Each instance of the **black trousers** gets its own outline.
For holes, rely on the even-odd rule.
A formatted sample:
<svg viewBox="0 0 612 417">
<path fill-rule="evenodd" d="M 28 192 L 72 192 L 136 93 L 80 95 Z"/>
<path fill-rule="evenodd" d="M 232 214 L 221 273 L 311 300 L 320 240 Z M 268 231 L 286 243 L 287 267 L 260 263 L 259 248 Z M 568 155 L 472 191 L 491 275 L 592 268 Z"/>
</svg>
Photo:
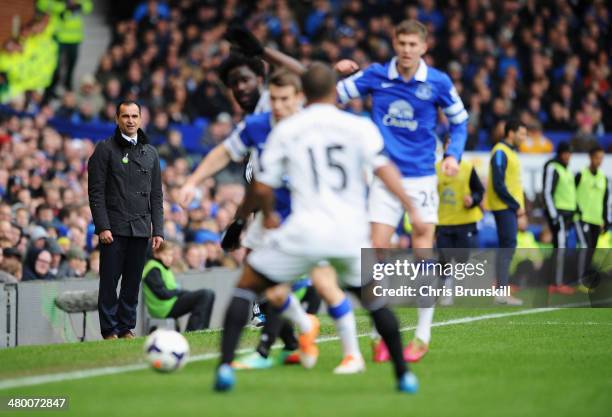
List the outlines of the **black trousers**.
<svg viewBox="0 0 612 417">
<path fill-rule="evenodd" d="M 586 247 L 579 251 L 579 271 L 581 279 L 585 279 L 586 282 L 590 280 L 586 277 L 592 274 L 591 267 L 592 260 L 595 252 L 599 236 L 602 230 L 601 226 L 580 221 L 578 229 L 582 236 L 582 238 Z"/>
<path fill-rule="evenodd" d="M 58 63 L 54 77 L 54 88 L 60 80 L 60 73 L 65 62 L 65 73 L 64 86 L 66 90 L 72 91 L 73 81 L 72 83 L 73 73 L 77 63 L 78 55 L 79 43 L 67 44 L 61 43 L 59 44 L 58 59 Z"/>
<path fill-rule="evenodd" d="M 103 337 L 113 334 L 121 335 L 135 328 L 137 315 L 138 296 L 146 255 L 149 239 L 132 237 L 114 236 L 114 242 L 108 245 L 100 244 L 100 274 L 98 306 L 101 333 Z M 121 286 L 119 297 L 117 297 L 117 286 L 121 277 Z"/>
<path fill-rule="evenodd" d="M 186 331 L 190 331 L 201 330 L 209 327 L 215 298 L 215 293 L 211 290 L 205 289 L 201 289 L 196 291 L 188 291 L 179 295 L 173 307 L 166 317 L 174 318 L 178 318 L 186 314 L 190 313 L 186 329 Z"/>
<path fill-rule="evenodd" d="M 560 212 L 558 222 L 554 223 L 547 215 L 547 220 L 553 236 L 553 245 L 556 250 L 553 253 L 552 261 L 553 273 L 553 281 L 549 284 L 558 285 L 562 285 L 575 280 L 575 274 L 578 267 L 576 264 L 574 255 L 577 253 L 567 249 L 567 242 L 571 231 L 576 225 L 573 219 L 573 213 L 565 212 Z M 577 237 L 580 242 L 582 240 L 582 236 L 579 230 L 577 230 Z"/>
<path fill-rule="evenodd" d="M 509 269 L 512 258 L 517 245 L 517 237 L 518 229 L 517 216 L 515 211 L 510 209 L 503 209 L 505 210 L 493 211 L 497 229 L 498 241 L 498 247 L 504 249 L 496 251 L 496 270 L 499 286 L 507 286 L 509 283 Z"/>
<path fill-rule="evenodd" d="M 454 259 L 457 263 L 465 263 L 469 258 L 470 252 L 469 248 L 476 248 L 478 245 L 478 231 L 475 222 L 470 224 L 447 226 L 438 226 L 436 229 L 436 245 L 438 249 L 440 261 L 443 263 L 450 262 Z"/>
</svg>

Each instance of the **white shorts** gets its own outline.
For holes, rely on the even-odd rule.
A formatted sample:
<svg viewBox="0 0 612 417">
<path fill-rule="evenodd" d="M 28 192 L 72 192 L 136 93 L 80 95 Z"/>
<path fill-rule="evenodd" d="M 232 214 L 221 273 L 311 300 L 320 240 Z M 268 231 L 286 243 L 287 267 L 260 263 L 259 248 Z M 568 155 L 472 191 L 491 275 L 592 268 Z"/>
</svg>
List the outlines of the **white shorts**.
<svg viewBox="0 0 612 417">
<path fill-rule="evenodd" d="M 242 240 L 242 246 L 249 249 L 254 250 L 262 246 L 267 231 L 263 226 L 263 215 L 261 211 L 258 211 L 254 216 L 252 220 L 249 224 L 245 232 L 245 234 Z"/>
<path fill-rule="evenodd" d="M 411 199 L 420 216 L 421 221 L 425 223 L 438 224 L 438 212 L 439 200 L 437 188 L 437 175 L 430 176 L 420 177 L 403 178 L 402 182 L 405 192 Z M 405 211 L 400 201 L 390 192 L 379 178 L 375 177 L 370 186 L 368 204 L 369 220 L 373 223 L 387 224 L 395 228 L 401 222 Z"/>
<path fill-rule="evenodd" d="M 288 254 L 277 248 L 272 246 L 265 245 L 250 253 L 247 258 L 247 262 L 253 269 L 267 278 L 274 282 L 281 283 L 294 281 L 301 278 L 304 274 L 309 274 L 312 269 L 319 266 L 332 266 L 337 270 L 339 286 L 361 287 L 361 262 L 360 257 L 352 257 L 328 259 L 321 257 Z"/>
</svg>

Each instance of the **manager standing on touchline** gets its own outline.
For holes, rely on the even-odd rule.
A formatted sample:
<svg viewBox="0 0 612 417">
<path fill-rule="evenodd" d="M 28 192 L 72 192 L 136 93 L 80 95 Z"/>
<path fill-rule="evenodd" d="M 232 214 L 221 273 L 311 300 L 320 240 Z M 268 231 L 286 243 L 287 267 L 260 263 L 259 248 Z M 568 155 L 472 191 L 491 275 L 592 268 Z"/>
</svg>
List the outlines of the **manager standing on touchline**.
<svg viewBox="0 0 612 417">
<path fill-rule="evenodd" d="M 160 167 L 158 154 L 141 129 L 141 113 L 139 104 L 132 101 L 122 101 L 117 105 L 116 116 L 117 128 L 113 136 L 97 144 L 88 164 L 88 186 L 89 200 L 96 233 L 99 237 L 100 247 L 100 276 L 98 306 L 101 333 L 104 339 L 134 338 L 133 330 L 136 324 L 138 293 L 146 257 L 148 242 L 151 237 L 153 250 L 158 248 L 163 240 L 163 199 Z M 117 287 L 120 276 L 122 280 L 120 294 L 117 298 Z"/>
</svg>

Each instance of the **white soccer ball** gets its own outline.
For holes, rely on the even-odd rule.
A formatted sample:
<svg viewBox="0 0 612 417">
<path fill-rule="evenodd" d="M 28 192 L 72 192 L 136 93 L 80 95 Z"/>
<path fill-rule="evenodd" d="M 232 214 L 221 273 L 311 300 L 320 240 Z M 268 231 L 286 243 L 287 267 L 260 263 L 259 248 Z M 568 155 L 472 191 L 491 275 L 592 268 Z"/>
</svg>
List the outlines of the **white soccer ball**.
<svg viewBox="0 0 612 417">
<path fill-rule="evenodd" d="M 144 346 L 144 350 L 147 360 L 152 368 L 160 372 L 173 372 L 181 368 L 187 363 L 189 355 L 189 345 L 184 336 L 174 330 L 158 329 L 149 335 L 146 340 Z"/>
</svg>

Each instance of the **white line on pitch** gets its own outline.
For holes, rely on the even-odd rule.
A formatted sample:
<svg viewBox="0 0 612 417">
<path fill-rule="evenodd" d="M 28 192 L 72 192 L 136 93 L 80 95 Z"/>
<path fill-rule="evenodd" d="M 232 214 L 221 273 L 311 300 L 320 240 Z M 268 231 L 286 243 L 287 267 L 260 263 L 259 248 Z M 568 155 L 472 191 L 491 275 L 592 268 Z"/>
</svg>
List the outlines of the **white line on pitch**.
<svg viewBox="0 0 612 417">
<path fill-rule="evenodd" d="M 121 366 L 97 368 L 82 370 L 17 378 L 0 381 L 0 390 L 35 385 L 94 377 L 99 376 L 110 375 L 139 370 L 148 368 L 148 364 L 143 363 Z M 560 308 L 538 308 L 534 309 L 503 313 L 497 313 L 466 317 L 438 322 L 432 324 L 433 327 L 438 327 L 469 323 L 485 320 L 515 316 L 525 315 L 558 310 Z M 214 352 L 190 356 L 190 362 L 211 360 L 218 357 L 220 353 Z M 319 343 L 325 343 L 339 340 L 338 336 L 328 336 L 317 339 Z M 401 329 L 402 332 L 414 330 L 417 326 L 409 326 Z M 239 350 L 238 354 L 252 351 L 252 348 Z M 359 335 L 359 337 L 369 336 L 371 333 Z"/>
</svg>

